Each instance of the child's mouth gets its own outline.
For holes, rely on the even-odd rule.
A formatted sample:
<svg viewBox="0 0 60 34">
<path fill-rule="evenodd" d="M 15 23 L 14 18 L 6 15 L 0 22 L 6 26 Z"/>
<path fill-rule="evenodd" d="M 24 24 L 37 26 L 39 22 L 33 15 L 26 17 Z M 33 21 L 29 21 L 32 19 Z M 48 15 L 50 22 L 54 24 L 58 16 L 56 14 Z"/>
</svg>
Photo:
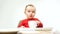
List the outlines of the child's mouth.
<svg viewBox="0 0 60 34">
<path fill-rule="evenodd" d="M 34 17 L 32 15 L 29 17 Z"/>
</svg>

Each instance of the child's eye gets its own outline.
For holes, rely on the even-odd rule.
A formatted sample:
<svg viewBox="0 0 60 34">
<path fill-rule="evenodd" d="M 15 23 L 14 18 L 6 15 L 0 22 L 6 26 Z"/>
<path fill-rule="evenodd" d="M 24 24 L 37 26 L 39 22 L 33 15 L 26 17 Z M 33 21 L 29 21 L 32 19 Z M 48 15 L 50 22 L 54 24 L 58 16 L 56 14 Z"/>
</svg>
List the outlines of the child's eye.
<svg viewBox="0 0 60 34">
<path fill-rule="evenodd" d="M 32 13 L 35 13 L 35 11 L 32 11 Z"/>
<path fill-rule="evenodd" d="M 29 10 L 28 12 L 30 12 Z"/>
</svg>

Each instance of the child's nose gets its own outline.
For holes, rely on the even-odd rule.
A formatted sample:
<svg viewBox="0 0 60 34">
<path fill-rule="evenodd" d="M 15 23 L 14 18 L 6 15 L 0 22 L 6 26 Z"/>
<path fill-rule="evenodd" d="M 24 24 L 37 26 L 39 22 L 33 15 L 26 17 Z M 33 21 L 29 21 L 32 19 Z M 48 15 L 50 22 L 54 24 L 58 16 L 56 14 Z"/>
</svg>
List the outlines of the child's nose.
<svg viewBox="0 0 60 34">
<path fill-rule="evenodd" d="M 32 14 L 32 13 L 33 12 L 29 13 Z"/>
</svg>

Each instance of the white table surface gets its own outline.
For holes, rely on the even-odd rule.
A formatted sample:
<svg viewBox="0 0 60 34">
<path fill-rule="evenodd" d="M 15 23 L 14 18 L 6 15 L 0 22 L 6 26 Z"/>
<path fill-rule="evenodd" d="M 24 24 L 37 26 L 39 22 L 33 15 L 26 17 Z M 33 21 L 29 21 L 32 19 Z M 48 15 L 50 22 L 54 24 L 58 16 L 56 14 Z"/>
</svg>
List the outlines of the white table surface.
<svg viewBox="0 0 60 34">
<path fill-rule="evenodd" d="M 7 29 L 0 29 L 0 32 L 16 32 L 24 34 L 42 34 L 47 33 L 45 34 L 50 34 L 52 30 L 52 28 L 9 28 Z"/>
</svg>

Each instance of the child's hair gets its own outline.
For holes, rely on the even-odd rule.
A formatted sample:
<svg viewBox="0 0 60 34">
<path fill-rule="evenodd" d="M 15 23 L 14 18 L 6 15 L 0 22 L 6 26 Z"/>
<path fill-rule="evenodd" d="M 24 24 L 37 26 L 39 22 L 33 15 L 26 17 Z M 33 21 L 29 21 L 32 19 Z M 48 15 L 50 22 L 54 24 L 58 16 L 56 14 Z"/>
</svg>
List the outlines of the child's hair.
<svg viewBox="0 0 60 34">
<path fill-rule="evenodd" d="M 27 7 L 30 6 L 34 7 L 34 5 L 30 4 L 28 4 L 27 6 L 26 4 L 25 11 Z"/>
</svg>

